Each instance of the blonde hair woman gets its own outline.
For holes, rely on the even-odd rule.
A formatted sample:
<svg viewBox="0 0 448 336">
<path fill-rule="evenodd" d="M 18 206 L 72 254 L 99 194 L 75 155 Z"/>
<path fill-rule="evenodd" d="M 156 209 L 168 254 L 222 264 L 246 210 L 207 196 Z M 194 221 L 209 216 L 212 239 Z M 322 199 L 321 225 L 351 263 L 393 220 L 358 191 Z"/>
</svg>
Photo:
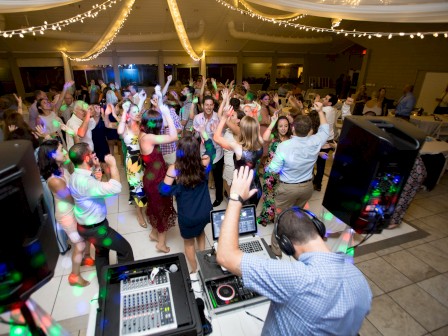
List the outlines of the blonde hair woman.
<svg viewBox="0 0 448 336">
<path fill-rule="evenodd" d="M 258 192 L 248 199 L 244 204 L 253 204 L 257 206 L 262 194 L 262 190 L 260 181 L 257 175 L 258 169 L 263 152 L 263 145 L 264 143 L 260 135 L 260 125 L 253 117 L 247 116 L 241 119 L 239 124 L 240 130 L 235 142 L 229 142 L 223 137 L 222 133 L 227 120 L 234 114 L 233 108 L 230 108 L 227 114 L 225 112 L 222 116 L 219 124 L 213 138 L 215 142 L 225 149 L 233 150 L 234 156 L 235 169 L 238 169 L 243 166 L 247 166 L 254 171 L 254 177 L 251 185 L 251 189 L 257 188 Z"/>
</svg>

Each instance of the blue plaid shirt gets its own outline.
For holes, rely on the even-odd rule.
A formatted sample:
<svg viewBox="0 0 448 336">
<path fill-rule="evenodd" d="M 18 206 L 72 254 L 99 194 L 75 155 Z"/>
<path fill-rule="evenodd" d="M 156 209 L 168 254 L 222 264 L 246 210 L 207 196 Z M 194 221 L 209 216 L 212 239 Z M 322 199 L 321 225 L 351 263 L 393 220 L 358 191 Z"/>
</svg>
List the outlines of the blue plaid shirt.
<svg viewBox="0 0 448 336">
<path fill-rule="evenodd" d="M 365 316 L 369 313 L 372 297 L 370 288 L 363 274 L 352 264 L 346 261 L 343 254 L 314 252 L 302 254 L 297 262 L 273 260 L 265 260 L 249 254 L 243 254 L 241 266 L 244 284 L 249 288 L 270 299 L 271 303 L 263 329 L 262 335 L 357 335 Z"/>
</svg>

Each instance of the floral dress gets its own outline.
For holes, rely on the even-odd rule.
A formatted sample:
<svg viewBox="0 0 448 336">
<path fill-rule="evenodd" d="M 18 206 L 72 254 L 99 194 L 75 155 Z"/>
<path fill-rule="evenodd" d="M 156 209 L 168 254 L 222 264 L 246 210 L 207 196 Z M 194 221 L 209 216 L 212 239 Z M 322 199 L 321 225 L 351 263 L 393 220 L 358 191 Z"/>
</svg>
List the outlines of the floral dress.
<svg viewBox="0 0 448 336">
<path fill-rule="evenodd" d="M 139 145 L 138 136 L 131 133 L 127 132 L 125 137 L 123 139 L 127 149 L 125 163 L 127 178 L 130 190 L 130 193 L 134 200 L 136 205 L 140 207 L 143 207 L 147 205 L 147 197 L 143 188 L 143 180 L 144 168 L 140 153 L 140 149 Z"/>
<path fill-rule="evenodd" d="M 265 172 L 263 175 L 264 182 L 262 188 L 262 201 L 263 201 L 261 214 L 257 217 L 258 224 L 265 226 L 269 223 L 274 223 L 275 215 L 275 199 L 277 187 L 279 183 L 279 174 L 270 172 Z M 281 141 L 278 139 L 274 138 L 269 146 L 269 152 L 267 160 L 266 159 L 265 167 L 268 167 L 274 156 L 278 145 Z"/>
</svg>

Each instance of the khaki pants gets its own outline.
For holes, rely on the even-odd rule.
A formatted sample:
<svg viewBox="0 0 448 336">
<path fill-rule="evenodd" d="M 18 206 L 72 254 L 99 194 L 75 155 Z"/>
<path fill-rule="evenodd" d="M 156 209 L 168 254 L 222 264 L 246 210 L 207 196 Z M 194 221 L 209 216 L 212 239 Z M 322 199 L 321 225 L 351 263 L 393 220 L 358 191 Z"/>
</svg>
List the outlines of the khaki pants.
<svg viewBox="0 0 448 336">
<path fill-rule="evenodd" d="M 282 211 L 288 209 L 293 206 L 298 206 L 302 208 L 306 205 L 307 201 L 311 198 L 313 191 L 313 186 L 312 181 L 307 181 L 309 182 L 298 184 L 292 184 L 280 183 L 277 189 L 277 195 L 275 199 L 275 203 L 277 215 Z M 274 231 L 271 236 L 271 249 L 277 256 L 281 257 L 282 254 L 276 238 L 275 238 Z"/>
</svg>

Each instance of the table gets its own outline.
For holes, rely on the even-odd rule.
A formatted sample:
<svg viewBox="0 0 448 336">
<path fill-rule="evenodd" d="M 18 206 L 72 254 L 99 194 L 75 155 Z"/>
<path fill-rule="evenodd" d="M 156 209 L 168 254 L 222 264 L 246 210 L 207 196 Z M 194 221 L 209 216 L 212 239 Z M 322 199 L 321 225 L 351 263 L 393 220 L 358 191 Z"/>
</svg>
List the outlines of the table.
<svg viewBox="0 0 448 336">
<path fill-rule="evenodd" d="M 445 161 L 442 168 L 439 173 L 437 168 L 437 174 L 439 174 L 437 181 L 435 184 L 439 183 L 441 178 L 444 174 L 448 167 L 448 143 L 444 141 L 438 141 L 434 140 L 430 141 L 427 140 L 423 145 L 421 149 L 420 150 L 420 154 L 423 155 L 434 155 L 441 154 L 445 157 Z"/>
<path fill-rule="evenodd" d="M 448 116 L 442 115 L 438 115 L 438 117 L 443 121 L 440 121 L 434 120 L 434 116 L 412 116 L 411 114 L 410 121 L 410 122 L 414 124 L 428 135 L 433 136 L 437 128 L 440 124 L 442 122 L 448 122 Z"/>
</svg>

